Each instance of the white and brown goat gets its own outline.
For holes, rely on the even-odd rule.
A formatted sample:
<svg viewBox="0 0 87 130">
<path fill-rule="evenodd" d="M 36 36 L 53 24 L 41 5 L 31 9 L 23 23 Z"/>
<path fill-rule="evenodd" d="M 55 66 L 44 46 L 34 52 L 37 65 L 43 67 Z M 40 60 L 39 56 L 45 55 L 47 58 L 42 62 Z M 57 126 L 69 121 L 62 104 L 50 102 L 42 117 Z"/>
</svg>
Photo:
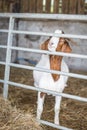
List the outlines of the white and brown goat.
<svg viewBox="0 0 87 130">
<path fill-rule="evenodd" d="M 33 72 L 34 82 L 35 87 L 43 88 L 45 89 L 52 90 L 58 92 L 62 92 L 67 84 L 68 76 L 62 75 L 54 74 L 43 72 L 38 71 L 34 70 Z M 35 66 L 38 67 L 45 69 L 58 70 L 58 71 L 69 72 L 69 69 L 67 65 L 63 59 L 63 57 L 61 56 L 54 55 L 42 54 L 41 58 L 37 65 Z M 42 44 L 41 45 L 41 49 L 44 50 L 52 51 L 52 52 L 56 51 L 70 53 L 72 49 L 70 47 L 68 41 L 67 43 L 67 39 L 63 38 L 55 37 L 51 37 Z M 41 92 L 38 92 L 38 96 L 37 109 L 37 118 L 40 119 L 41 117 L 41 116 L 43 109 L 44 99 L 46 94 Z M 54 123 L 59 125 L 59 115 L 61 99 L 63 97 L 59 96 L 55 96 L 55 105 L 54 110 L 55 112 Z M 60 30 L 56 30 L 55 33 L 62 34 L 62 31 Z"/>
</svg>

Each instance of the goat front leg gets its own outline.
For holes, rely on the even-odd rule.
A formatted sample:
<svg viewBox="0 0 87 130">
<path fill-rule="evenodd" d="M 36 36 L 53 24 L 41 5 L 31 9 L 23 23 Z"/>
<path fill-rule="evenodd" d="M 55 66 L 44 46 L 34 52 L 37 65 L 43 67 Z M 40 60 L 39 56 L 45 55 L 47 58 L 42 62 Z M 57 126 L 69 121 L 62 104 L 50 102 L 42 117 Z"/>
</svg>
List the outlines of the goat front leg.
<svg viewBox="0 0 87 130">
<path fill-rule="evenodd" d="M 56 96 L 55 99 L 55 106 L 54 110 L 55 112 L 54 123 L 58 125 L 59 125 L 59 116 L 60 108 L 61 98 L 63 97 L 59 96 Z"/>
<path fill-rule="evenodd" d="M 37 119 L 40 119 L 41 117 L 41 115 L 43 111 L 43 106 L 44 102 L 45 94 L 41 92 L 38 92 L 38 96 L 37 107 Z"/>
</svg>

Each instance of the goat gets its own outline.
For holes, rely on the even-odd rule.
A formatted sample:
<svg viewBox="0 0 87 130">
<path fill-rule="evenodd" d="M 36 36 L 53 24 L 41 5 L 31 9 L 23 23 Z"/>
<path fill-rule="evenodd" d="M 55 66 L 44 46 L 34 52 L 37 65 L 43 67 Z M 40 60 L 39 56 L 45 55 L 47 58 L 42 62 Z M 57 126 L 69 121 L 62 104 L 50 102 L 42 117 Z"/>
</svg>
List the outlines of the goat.
<svg viewBox="0 0 87 130">
<path fill-rule="evenodd" d="M 58 92 L 62 92 L 67 84 L 66 85 L 68 78 L 68 76 L 56 74 L 47 73 L 45 72 L 40 72 L 35 70 L 33 71 L 34 83 L 35 87 L 43 88 L 46 89 Z M 40 67 L 44 69 L 59 70 L 57 71 L 69 72 L 69 69 L 67 65 L 63 59 L 63 57 L 61 56 L 54 55 L 42 54 L 40 61 L 37 63 L 36 67 Z M 53 52 L 58 51 L 63 52 L 70 53 L 72 50 L 68 42 L 67 43 L 68 39 L 59 37 L 52 37 L 48 39 L 43 43 L 41 45 L 41 49 L 43 50 L 47 50 Z M 45 96 L 46 94 L 42 92 L 38 92 L 38 96 L 37 109 L 37 119 L 40 119 L 41 118 L 42 110 L 43 112 L 43 107 Z M 54 109 L 55 113 L 54 122 L 55 124 L 59 125 L 59 115 L 61 99 L 63 97 L 59 96 L 55 96 L 55 105 Z M 64 33 L 60 30 L 56 30 L 55 33 L 63 34 L 61 33 Z"/>
</svg>

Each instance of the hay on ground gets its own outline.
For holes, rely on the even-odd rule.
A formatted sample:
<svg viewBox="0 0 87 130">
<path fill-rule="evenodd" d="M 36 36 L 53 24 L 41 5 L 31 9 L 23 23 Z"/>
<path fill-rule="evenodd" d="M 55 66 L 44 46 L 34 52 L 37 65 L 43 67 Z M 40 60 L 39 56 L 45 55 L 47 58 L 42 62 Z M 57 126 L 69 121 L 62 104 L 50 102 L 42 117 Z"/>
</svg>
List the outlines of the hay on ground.
<svg viewBox="0 0 87 130">
<path fill-rule="evenodd" d="M 1 97 L 0 98 L 0 130 L 42 130 L 42 129 L 36 121 L 34 117 L 29 113 L 30 114 L 22 113 L 23 112 L 19 110 L 14 107 L 14 108 L 12 107 L 9 101 L 5 100 Z"/>
</svg>

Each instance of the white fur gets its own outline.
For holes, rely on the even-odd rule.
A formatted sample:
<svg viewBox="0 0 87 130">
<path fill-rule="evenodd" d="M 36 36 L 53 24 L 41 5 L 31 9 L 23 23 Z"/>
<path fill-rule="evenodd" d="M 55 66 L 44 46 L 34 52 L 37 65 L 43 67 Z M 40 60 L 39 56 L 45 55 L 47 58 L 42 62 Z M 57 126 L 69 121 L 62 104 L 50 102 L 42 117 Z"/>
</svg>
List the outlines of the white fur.
<svg viewBox="0 0 87 130">
<path fill-rule="evenodd" d="M 46 89 L 54 91 L 59 92 L 61 93 L 64 89 L 66 85 L 68 78 L 69 77 L 61 75 L 59 79 L 60 80 L 54 81 L 52 76 L 51 73 L 42 72 L 34 70 L 33 72 L 34 82 L 35 87 L 43 88 Z M 37 67 L 45 69 L 50 69 L 50 66 L 49 55 L 44 55 L 44 54 L 42 55 L 40 60 L 36 66 Z M 54 110 L 55 112 L 54 123 L 59 125 L 59 113 L 61 100 L 61 96 L 56 96 L 55 99 L 55 105 Z M 38 97 L 37 112 L 37 118 L 40 119 L 41 117 L 41 116 L 43 109 L 43 105 L 45 96 L 41 97 L 40 94 L 40 92 L 38 92 Z M 64 60 L 62 60 L 61 67 L 61 71 L 65 72 L 69 72 L 68 66 L 67 65 Z M 54 47 L 56 47 L 56 41 L 58 44 L 58 38 L 54 37 L 52 37 L 50 41 L 52 41 L 54 38 Z M 51 50 L 51 46 L 50 49 L 49 48 L 49 44 L 48 47 L 49 50 L 53 51 L 55 50 Z M 49 43 L 50 45 L 50 42 Z"/>
</svg>

